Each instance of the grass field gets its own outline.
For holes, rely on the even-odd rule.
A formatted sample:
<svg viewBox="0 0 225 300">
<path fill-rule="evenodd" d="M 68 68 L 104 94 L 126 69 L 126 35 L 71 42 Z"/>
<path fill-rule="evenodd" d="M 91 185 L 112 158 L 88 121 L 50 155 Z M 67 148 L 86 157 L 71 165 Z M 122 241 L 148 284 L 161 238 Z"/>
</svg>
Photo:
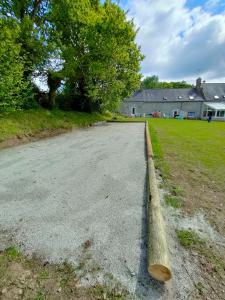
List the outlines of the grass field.
<svg viewBox="0 0 225 300">
<path fill-rule="evenodd" d="M 169 186 L 182 190 L 184 197 L 184 209 L 188 212 L 192 213 L 199 209 L 204 209 L 208 218 L 220 233 L 225 233 L 225 178 L 224 174 L 225 168 L 225 122 L 216 122 L 208 123 L 204 121 L 196 121 L 167 119 L 151 119 L 149 123 L 155 157 L 157 166 L 161 168 L 162 174 Z"/>
<path fill-rule="evenodd" d="M 184 218 L 187 214 L 191 217 L 199 212 L 203 212 L 204 215 L 214 228 L 224 237 L 225 233 L 225 178 L 224 174 L 225 166 L 225 123 L 221 122 L 216 122 L 208 123 L 204 121 L 164 119 L 149 119 L 149 125 L 154 154 L 155 154 L 155 166 L 160 169 L 161 176 L 163 177 L 163 189 L 169 190 L 169 194 L 164 196 L 165 204 L 173 207 L 173 209 L 181 208 L 181 213 L 180 218 Z M 199 237 L 199 233 L 190 229 L 177 228 L 176 233 L 180 243 L 189 253 L 190 260 L 189 263 L 195 266 L 199 281 L 194 282 L 195 289 L 192 292 L 190 299 L 224 299 L 225 292 L 225 287 L 224 283 L 225 277 L 225 249 L 219 245 L 215 245 L 211 239 L 203 240 Z"/>
</svg>

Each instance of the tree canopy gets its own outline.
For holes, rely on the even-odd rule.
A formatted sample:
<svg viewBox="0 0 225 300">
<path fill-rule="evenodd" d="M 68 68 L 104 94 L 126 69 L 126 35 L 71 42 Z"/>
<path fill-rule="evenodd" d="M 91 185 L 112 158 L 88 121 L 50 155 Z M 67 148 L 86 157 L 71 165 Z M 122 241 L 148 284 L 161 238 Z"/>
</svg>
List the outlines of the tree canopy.
<svg viewBox="0 0 225 300">
<path fill-rule="evenodd" d="M 99 0 L 1 0 L 0 11 L 1 40 L 6 39 L 5 43 L 0 52 L 1 67 L 0 72 L 1 84 L 8 87 L 11 93 L 5 88 L 0 95 L 0 103 L 7 102 L 10 108 L 12 97 L 16 101 L 19 108 L 25 96 L 27 100 L 32 97 L 32 93 L 36 93 L 36 88 L 31 89 L 34 77 L 40 75 L 44 76 L 49 87 L 48 102 L 48 107 L 54 107 L 58 88 L 63 84 L 60 90 L 62 101 L 67 101 L 69 108 L 87 111 L 96 111 L 113 110 L 117 108 L 123 98 L 128 96 L 140 87 L 140 64 L 143 58 L 139 48 L 135 42 L 136 30 L 133 21 L 128 20 L 125 13 L 118 5 L 107 0 L 103 3 Z M 15 86 L 6 83 L 16 83 Z M 7 95 L 11 95 L 10 101 Z"/>
<path fill-rule="evenodd" d="M 141 88 L 144 89 L 151 89 L 156 88 L 154 89 L 171 88 L 189 88 L 193 86 L 185 81 L 171 82 L 161 82 L 159 81 L 159 77 L 155 75 L 152 76 L 149 76 L 142 80 L 141 84 Z"/>
</svg>

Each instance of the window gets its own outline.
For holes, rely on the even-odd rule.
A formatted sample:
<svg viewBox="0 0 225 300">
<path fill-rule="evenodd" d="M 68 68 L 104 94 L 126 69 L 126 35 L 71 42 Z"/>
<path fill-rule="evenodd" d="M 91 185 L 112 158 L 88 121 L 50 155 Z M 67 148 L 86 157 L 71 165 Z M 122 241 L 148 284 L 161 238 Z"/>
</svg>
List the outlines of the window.
<svg viewBox="0 0 225 300">
<path fill-rule="evenodd" d="M 215 95 L 214 98 L 215 99 L 219 99 L 219 96 Z"/>
<path fill-rule="evenodd" d="M 178 96 L 178 99 L 182 99 L 182 96 Z"/>
<path fill-rule="evenodd" d="M 132 109 L 132 114 L 135 115 L 136 113 L 136 108 L 134 106 Z"/>
<path fill-rule="evenodd" d="M 195 112 L 188 112 L 188 118 L 194 118 L 195 116 Z"/>
<path fill-rule="evenodd" d="M 191 100 L 194 100 L 194 96 L 189 96 L 190 101 Z"/>
<path fill-rule="evenodd" d="M 167 97 L 163 97 L 163 100 L 167 100 L 168 98 Z"/>
<path fill-rule="evenodd" d="M 225 115 L 225 111 L 217 111 L 217 117 L 224 117 Z"/>
<path fill-rule="evenodd" d="M 211 114 L 212 117 L 215 117 L 215 113 L 217 112 L 213 111 L 210 111 L 209 109 L 207 116 L 209 116 Z"/>
</svg>

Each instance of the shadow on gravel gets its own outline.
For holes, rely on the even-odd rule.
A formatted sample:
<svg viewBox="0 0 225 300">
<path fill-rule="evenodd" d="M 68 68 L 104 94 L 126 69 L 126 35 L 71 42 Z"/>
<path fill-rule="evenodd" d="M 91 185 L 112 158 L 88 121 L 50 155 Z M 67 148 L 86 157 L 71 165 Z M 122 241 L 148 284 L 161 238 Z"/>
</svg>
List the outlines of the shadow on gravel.
<svg viewBox="0 0 225 300">
<path fill-rule="evenodd" d="M 139 268 L 137 276 L 137 283 L 135 291 L 136 296 L 141 299 L 166 299 L 167 289 L 165 284 L 157 281 L 152 278 L 149 274 L 147 269 L 148 257 L 148 216 L 147 212 L 148 196 L 148 180 L 147 171 L 146 171 L 143 201 L 142 208 L 142 221 L 141 240 L 142 238 L 141 247 L 141 255 L 139 261 L 140 261 Z"/>
</svg>

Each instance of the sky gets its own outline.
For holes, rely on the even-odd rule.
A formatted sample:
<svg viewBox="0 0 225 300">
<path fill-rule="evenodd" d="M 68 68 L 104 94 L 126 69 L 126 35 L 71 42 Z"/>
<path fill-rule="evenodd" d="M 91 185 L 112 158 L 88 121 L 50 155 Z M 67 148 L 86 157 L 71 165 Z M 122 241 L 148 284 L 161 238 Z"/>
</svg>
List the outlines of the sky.
<svg viewBox="0 0 225 300">
<path fill-rule="evenodd" d="M 225 0 L 124 0 L 120 0 L 119 4 L 124 10 L 128 11 L 128 18 L 133 18 L 137 28 L 139 28 L 137 36 L 137 43 L 141 46 L 141 50 L 145 57 L 143 62 L 141 71 L 144 76 L 158 75 L 160 79 L 166 81 L 185 80 L 192 83 L 200 76 L 207 82 L 225 82 Z"/>
</svg>

